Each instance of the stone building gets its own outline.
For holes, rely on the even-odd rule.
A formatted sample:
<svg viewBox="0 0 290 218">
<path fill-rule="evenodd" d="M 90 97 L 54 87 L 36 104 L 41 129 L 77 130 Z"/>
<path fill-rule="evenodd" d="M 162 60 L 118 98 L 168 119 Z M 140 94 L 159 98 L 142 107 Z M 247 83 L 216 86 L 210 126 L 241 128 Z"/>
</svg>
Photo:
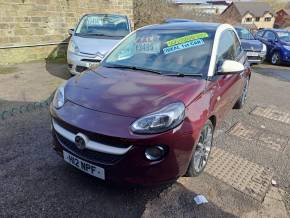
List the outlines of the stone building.
<svg viewBox="0 0 290 218">
<path fill-rule="evenodd" d="M 73 28 L 76 24 L 81 16 L 87 13 L 110 13 L 126 15 L 133 21 L 133 0 L 0 0 L 0 64 L 16 63 L 46 58 L 50 55 L 59 52 L 64 52 L 68 36 L 68 29 Z"/>
</svg>

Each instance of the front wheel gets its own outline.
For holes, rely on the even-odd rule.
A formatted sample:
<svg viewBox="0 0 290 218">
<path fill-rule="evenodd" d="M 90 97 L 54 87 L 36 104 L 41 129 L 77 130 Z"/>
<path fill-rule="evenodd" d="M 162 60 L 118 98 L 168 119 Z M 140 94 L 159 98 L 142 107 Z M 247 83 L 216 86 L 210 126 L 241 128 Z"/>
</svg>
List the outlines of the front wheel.
<svg viewBox="0 0 290 218">
<path fill-rule="evenodd" d="M 204 170 L 207 164 L 209 156 L 211 151 L 213 138 L 214 128 L 213 123 L 209 120 L 208 120 L 202 130 L 200 136 L 199 140 L 193 152 L 191 160 L 187 171 L 186 176 L 193 177 L 200 175 Z"/>
<path fill-rule="evenodd" d="M 279 52 L 274 52 L 271 57 L 271 64 L 275 65 L 279 65 L 281 62 L 281 58 Z"/>
<path fill-rule="evenodd" d="M 245 104 L 247 99 L 249 84 L 249 78 L 250 77 L 246 78 L 243 89 L 242 94 L 236 103 L 235 102 L 234 109 L 241 109 Z"/>
</svg>

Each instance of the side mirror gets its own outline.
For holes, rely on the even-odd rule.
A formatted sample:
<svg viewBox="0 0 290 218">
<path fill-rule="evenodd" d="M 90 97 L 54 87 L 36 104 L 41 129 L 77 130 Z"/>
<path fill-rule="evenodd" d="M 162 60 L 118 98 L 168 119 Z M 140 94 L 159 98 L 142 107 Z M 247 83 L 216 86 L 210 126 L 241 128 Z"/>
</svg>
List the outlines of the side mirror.
<svg viewBox="0 0 290 218">
<path fill-rule="evenodd" d="M 74 33 L 74 29 L 69 29 L 68 31 L 69 35 L 73 35 Z"/>
<path fill-rule="evenodd" d="M 236 61 L 229 60 L 225 60 L 221 65 L 218 70 L 218 75 L 235 74 L 237 74 L 243 72 L 245 69 L 244 65 Z"/>
</svg>

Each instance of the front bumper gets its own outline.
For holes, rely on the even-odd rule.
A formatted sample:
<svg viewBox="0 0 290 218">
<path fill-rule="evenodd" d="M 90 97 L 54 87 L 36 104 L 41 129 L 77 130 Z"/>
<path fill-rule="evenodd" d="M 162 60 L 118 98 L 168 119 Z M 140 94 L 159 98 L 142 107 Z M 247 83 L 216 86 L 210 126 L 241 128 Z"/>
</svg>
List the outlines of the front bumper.
<svg viewBox="0 0 290 218">
<path fill-rule="evenodd" d="M 257 64 L 261 63 L 265 60 L 266 56 L 266 52 L 256 51 L 246 51 L 247 56 L 248 60 L 249 63 L 252 64 Z"/>
<path fill-rule="evenodd" d="M 184 130 L 185 123 L 175 129 L 161 134 L 157 134 L 153 136 L 145 136 L 135 135 L 129 132 L 128 125 L 135 119 L 111 115 L 89 110 L 79 106 L 69 103 L 71 109 L 64 114 L 63 111 L 57 112 L 51 108 L 52 120 L 65 129 L 76 134 L 80 132 L 89 137 L 89 139 L 109 146 L 117 149 L 121 148 L 123 151 L 129 148 L 124 154 L 110 154 L 89 149 L 79 150 L 74 143 L 70 141 L 57 132 L 52 123 L 53 145 L 54 149 L 61 155 L 65 151 L 81 159 L 104 169 L 105 171 L 105 181 L 124 184 L 129 184 L 148 185 L 159 184 L 175 180 L 179 177 L 185 174 L 191 157 L 195 142 L 193 135 Z M 149 146 L 155 145 L 164 145 L 167 149 L 166 155 L 161 160 L 155 161 L 150 161 L 145 158 L 145 149 Z M 107 133 L 98 130 L 102 124 L 104 129 Z M 74 120 L 78 120 L 78 125 L 70 124 Z M 109 121 L 110 130 L 106 130 Z M 120 123 L 124 123 L 124 126 L 120 126 Z M 97 131 L 92 131 L 93 127 Z M 82 116 L 75 115 L 80 113 Z M 107 123 L 103 123 L 105 119 Z"/>
<path fill-rule="evenodd" d="M 68 70 L 69 70 L 71 74 L 75 75 L 81 73 L 86 70 L 92 68 L 97 67 L 100 63 L 102 59 L 101 57 L 94 55 L 82 54 L 78 54 L 67 51 L 67 56 Z"/>
<path fill-rule="evenodd" d="M 283 49 L 285 50 L 283 51 L 282 52 L 282 61 L 286 63 L 290 63 L 290 50 Z"/>
</svg>

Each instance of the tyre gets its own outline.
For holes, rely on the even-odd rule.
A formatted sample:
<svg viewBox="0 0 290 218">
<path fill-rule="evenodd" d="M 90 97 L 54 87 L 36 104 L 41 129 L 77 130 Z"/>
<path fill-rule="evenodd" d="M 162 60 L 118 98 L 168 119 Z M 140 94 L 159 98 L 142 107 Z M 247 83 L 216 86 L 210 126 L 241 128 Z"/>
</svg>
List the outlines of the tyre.
<svg viewBox="0 0 290 218">
<path fill-rule="evenodd" d="M 193 177 L 195 177 L 201 174 L 204 170 L 207 164 L 209 156 L 211 151 L 213 138 L 214 128 L 213 124 L 209 119 L 204 126 L 201 131 L 199 140 L 193 151 L 191 160 L 190 161 L 189 166 L 187 170 L 186 176 Z"/>
<path fill-rule="evenodd" d="M 281 57 L 279 53 L 280 52 L 274 52 L 271 57 L 270 62 L 271 60 L 271 64 L 276 65 L 280 65 L 281 63 Z"/>
<path fill-rule="evenodd" d="M 245 81 L 243 89 L 242 94 L 236 103 L 235 102 L 234 109 L 241 109 L 245 104 L 247 99 L 249 84 L 249 79 L 248 77 Z"/>
</svg>

